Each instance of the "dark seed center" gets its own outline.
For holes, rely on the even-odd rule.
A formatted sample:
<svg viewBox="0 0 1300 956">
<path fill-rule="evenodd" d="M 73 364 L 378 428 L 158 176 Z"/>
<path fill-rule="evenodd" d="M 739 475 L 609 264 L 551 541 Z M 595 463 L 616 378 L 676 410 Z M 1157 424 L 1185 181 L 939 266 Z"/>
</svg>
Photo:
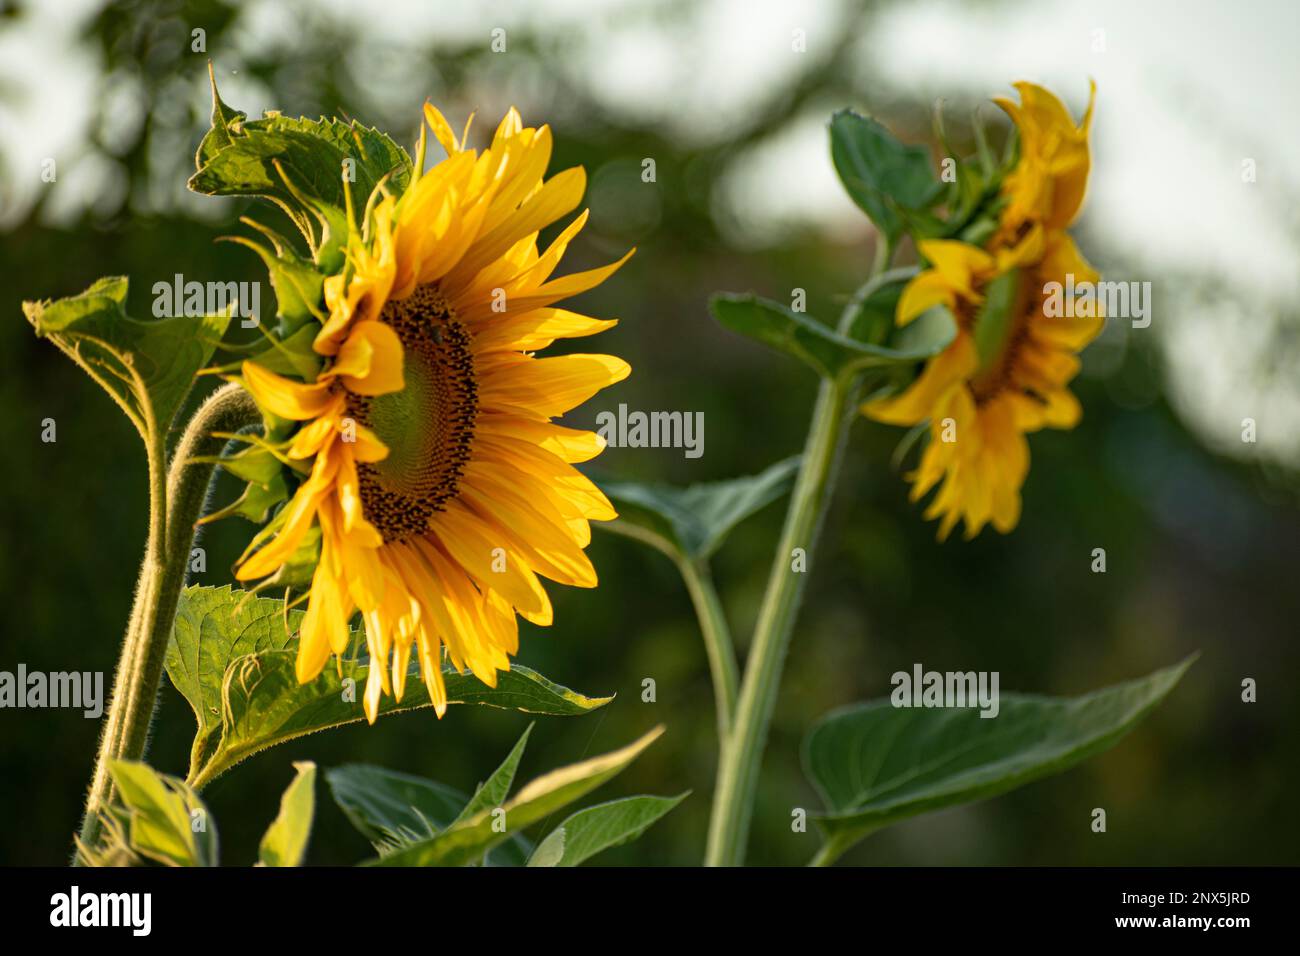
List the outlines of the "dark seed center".
<svg viewBox="0 0 1300 956">
<path fill-rule="evenodd" d="M 378 319 L 395 330 L 403 346 L 405 387 L 401 391 L 373 397 L 348 394 L 347 413 L 372 430 L 390 448 L 388 458 L 372 464 L 357 463 L 364 517 L 379 530 L 385 542 L 399 541 L 426 532 L 429 519 L 457 494 L 458 483 L 470 453 L 478 405 L 471 337 L 434 285 L 419 286 L 407 299 L 387 302 Z"/>
</svg>

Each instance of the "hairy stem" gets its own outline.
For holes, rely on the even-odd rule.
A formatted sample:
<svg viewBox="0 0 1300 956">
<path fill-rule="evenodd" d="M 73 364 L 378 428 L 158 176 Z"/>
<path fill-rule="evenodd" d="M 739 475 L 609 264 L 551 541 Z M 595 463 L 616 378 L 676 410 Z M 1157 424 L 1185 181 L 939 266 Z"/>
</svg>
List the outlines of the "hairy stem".
<svg viewBox="0 0 1300 956">
<path fill-rule="evenodd" d="M 212 432 L 234 431 L 260 419 L 251 397 L 237 384 L 221 387 L 201 405 L 188 425 L 167 468 L 161 430 L 150 429 L 153 439 L 147 442 L 150 479 L 150 523 L 148 541 L 130 622 L 117 668 L 112 699 L 88 791 L 86 806 L 78 841 L 82 847 L 95 847 L 101 836 L 100 812 L 111 802 L 114 793 L 108 767 L 117 759 L 142 759 L 146 752 L 168 643 L 181 590 L 186 582 L 196 523 L 201 515 L 215 467 L 211 462 L 194 462 L 193 458 L 217 455 L 225 440 L 213 437 Z"/>
</svg>

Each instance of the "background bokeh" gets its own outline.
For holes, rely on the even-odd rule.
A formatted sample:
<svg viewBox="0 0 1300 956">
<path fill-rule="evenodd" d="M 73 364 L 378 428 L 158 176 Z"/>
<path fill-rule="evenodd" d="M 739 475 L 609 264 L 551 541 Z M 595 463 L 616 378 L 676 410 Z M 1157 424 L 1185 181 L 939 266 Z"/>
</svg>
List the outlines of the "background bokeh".
<svg viewBox="0 0 1300 956">
<path fill-rule="evenodd" d="M 636 244 L 634 260 L 581 305 L 623 320 L 598 345 L 631 361 L 635 374 L 571 416 L 577 426 L 616 406 L 705 412 L 705 455 L 692 461 L 673 449 L 611 449 L 600 466 L 617 477 L 687 483 L 755 472 L 800 448 L 815 384 L 806 370 L 716 327 L 704 308 L 711 291 L 752 289 L 781 300 L 805 288 L 813 315 L 832 316 L 871 262 L 872 228 L 838 190 L 829 160 L 824 123 L 841 106 L 871 112 L 909 141 L 930 141 L 936 100 L 960 142 L 976 109 L 999 141 L 1007 125 L 987 98 L 1021 77 L 1048 83 L 1081 113 L 1090 76 L 1098 81 L 1093 184 L 1079 243 L 1108 277 L 1152 282 L 1155 319 L 1145 331 L 1114 322 L 1087 354 L 1077 389 L 1087 413 L 1077 431 L 1034 435 L 1023 519 L 1014 534 L 938 544 L 889 459 L 900 432 L 858 424 L 792 646 L 762 780 L 749 859 L 762 865 L 806 862 L 817 837 L 790 832 L 791 808 L 818 806 L 798 764 L 800 737 L 829 708 L 887 693 L 896 669 L 999 670 L 1002 688 L 1069 695 L 1146 673 L 1199 649 L 1203 656 L 1168 702 L 1119 747 L 1067 773 L 988 802 L 910 821 L 861 844 L 845 861 L 894 864 L 1241 864 L 1297 862 L 1296 672 L 1300 550 L 1300 320 L 1296 303 L 1300 218 L 1294 178 L 1297 11 L 1292 3 L 921 3 L 572 0 L 461 4 L 153 0 L 110 4 L 0 0 L 0 522 L 0 669 L 113 670 L 146 526 L 145 470 L 136 435 L 107 398 L 22 319 L 20 300 L 74 294 L 105 273 L 130 276 L 134 313 L 148 315 L 151 284 L 179 273 L 199 281 L 265 278 L 252 253 L 214 239 L 238 230 L 247 202 L 194 197 L 183 188 L 208 117 L 207 59 L 213 60 L 225 100 L 242 110 L 357 116 L 410 145 L 426 97 L 457 121 L 477 109 L 481 135 L 511 103 L 557 132 L 554 167 L 587 166 L 592 223 L 571 250 L 571 268 L 591 267 Z M 621 745 L 659 721 L 668 735 L 599 795 L 694 792 L 642 841 L 599 857 L 598 863 L 689 864 L 700 860 L 712 785 L 715 728 L 705 659 L 684 589 L 664 558 L 624 539 L 597 533 L 591 551 L 603 581 L 594 593 L 553 588 L 557 625 L 526 629 L 520 659 L 572 688 L 619 699 L 589 718 L 539 720 L 520 778 Z M 426 711 L 320 735 L 254 757 L 205 792 L 220 825 L 225 862 L 249 863 L 296 759 L 372 762 L 473 789 L 527 724 L 520 714 L 454 707 L 442 722 Z M 0 729 L 0 864 L 65 861 L 99 728 L 73 711 L 3 711 Z M 782 514 L 775 505 L 737 530 L 714 564 L 737 639 L 747 642 Z M 157 718 L 151 763 L 183 773 L 193 721 L 183 700 L 168 686 Z M 368 851 L 321 788 L 312 863 L 351 863 Z M 223 584 L 250 528 L 234 518 L 208 533 L 205 583 Z M 1092 807 L 1108 809 L 1108 833 L 1090 832 Z M 1107 549 L 1107 574 L 1088 570 L 1095 547 Z M 1246 677 L 1259 681 L 1258 703 L 1240 702 Z M 506 29 L 507 52 L 491 52 L 490 30 Z M 57 420 L 57 443 L 39 440 L 44 418 Z M 642 159 L 656 160 L 657 183 L 641 183 Z M 644 678 L 656 679 L 657 702 L 641 702 Z M 1245 417 L 1256 420 L 1258 441 L 1241 442 Z M 57 181 L 41 181 L 43 160 L 56 160 Z"/>
</svg>

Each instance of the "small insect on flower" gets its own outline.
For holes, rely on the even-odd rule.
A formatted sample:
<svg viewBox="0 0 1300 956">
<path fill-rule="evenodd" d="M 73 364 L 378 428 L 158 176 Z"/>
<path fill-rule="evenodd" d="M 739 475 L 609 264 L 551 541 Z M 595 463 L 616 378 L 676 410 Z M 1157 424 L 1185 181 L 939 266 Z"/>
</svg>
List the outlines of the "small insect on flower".
<svg viewBox="0 0 1300 956">
<path fill-rule="evenodd" d="M 492 685 L 518 647 L 517 614 L 541 626 L 552 623 L 552 606 L 538 577 L 578 587 L 595 587 L 598 578 L 584 551 L 590 540 L 589 522 L 617 517 L 606 497 L 573 466 L 602 452 L 601 437 L 551 422 L 631 371 L 622 359 L 597 353 L 538 358 L 532 354 L 559 339 L 593 335 L 616 324 L 556 307 L 555 303 L 599 285 L 627 260 L 558 278 L 551 276 L 588 217 L 584 211 L 540 253 L 537 233 L 578 206 L 586 179 L 580 166 L 543 179 L 553 148 L 550 128 L 526 128 L 512 108 L 483 152 L 467 148 L 438 110 L 426 105 L 419 157 L 430 130 L 448 156 L 415 178 L 399 197 L 378 189 L 349 235 L 345 268 L 323 284 L 327 315 L 312 345 L 325 362 L 314 381 L 295 381 L 250 361 L 242 365 L 242 380 L 264 411 L 299 424 L 277 451 L 305 477 L 288 503 L 242 557 L 236 577 L 247 582 L 265 578 L 284 566 L 315 527 L 321 542 L 299 638 L 297 678 L 307 683 L 349 645 L 348 620 L 360 610 L 371 662 L 363 705 L 372 723 L 385 693 L 401 699 L 413 650 L 439 716 L 447 704 L 441 669 L 443 647 L 452 665 Z"/>
<path fill-rule="evenodd" d="M 956 320 L 956 336 L 903 393 L 866 402 L 862 411 L 874 420 L 897 425 L 929 424 L 929 440 L 917 469 L 909 475 L 914 502 L 939 487 L 924 516 L 940 519 L 939 538 L 945 539 L 959 519 L 964 521 L 966 538 L 973 538 L 989 522 L 1003 534 L 1015 528 L 1021 511 L 1020 491 L 1030 466 L 1026 434 L 1044 427 L 1071 429 L 1080 421 L 1081 407 L 1067 386 L 1080 369 L 1077 354 L 1100 332 L 1104 317 L 1099 305 L 1066 318 L 1044 307 L 1051 283 L 1095 283 L 1100 278 L 1065 231 L 1081 208 L 1090 164 L 1087 135 L 1092 110 L 1091 99 L 1082 124 L 1076 126 L 1059 100 L 1040 86 L 1020 82 L 1021 105 L 998 99 L 1015 122 L 1020 140 L 1019 159 L 1002 184 L 998 227 L 983 247 L 953 240 L 921 240 L 917 248 L 929 267 L 910 280 L 899 300 L 895 322 L 902 327 L 933 306 L 945 306 Z"/>
</svg>

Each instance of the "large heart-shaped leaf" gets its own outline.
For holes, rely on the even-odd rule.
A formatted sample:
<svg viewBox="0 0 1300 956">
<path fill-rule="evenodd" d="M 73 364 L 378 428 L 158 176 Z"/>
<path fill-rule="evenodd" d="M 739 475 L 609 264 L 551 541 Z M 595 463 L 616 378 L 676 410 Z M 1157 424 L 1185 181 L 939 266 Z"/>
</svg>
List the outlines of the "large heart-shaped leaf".
<svg viewBox="0 0 1300 956">
<path fill-rule="evenodd" d="M 558 810 L 599 786 L 623 770 L 663 732 L 663 727 L 656 727 L 635 742 L 619 750 L 556 770 L 533 780 L 500 807 L 487 808 L 432 837 L 370 862 L 371 865 L 422 866 L 458 866 L 474 862 L 519 831 Z"/>
<path fill-rule="evenodd" d="M 229 325 L 232 314 L 138 320 L 128 317 L 125 309 L 129 281 L 124 277 L 101 278 L 82 294 L 54 301 L 23 302 L 23 311 L 39 336 L 48 338 L 94 379 L 114 399 L 134 425 L 149 448 L 159 447 L 193 386 L 195 374 L 207 364 Z"/>
<path fill-rule="evenodd" d="M 1117 742 L 1165 698 L 1195 659 L 1195 655 L 1143 678 L 1072 699 L 1001 693 L 996 717 L 986 718 L 975 708 L 912 709 L 894 706 L 889 699 L 854 705 L 834 712 L 819 721 L 804 741 L 805 768 L 829 811 L 815 819 L 828 840 L 819 859 L 826 863 L 860 839 L 884 827 L 914 815 L 991 797 L 1070 767 Z"/>
<path fill-rule="evenodd" d="M 166 663 L 169 677 L 193 708 L 198 725 L 188 779 L 199 787 L 249 755 L 303 735 L 365 719 L 359 691 L 365 684 L 369 665 L 365 659 L 346 659 L 324 670 L 315 681 L 300 686 L 295 675 L 296 634 L 304 613 L 300 610 L 285 611 L 283 601 L 253 596 L 230 588 L 191 587 L 182 592 Z M 448 703 L 470 703 L 549 715 L 581 715 L 606 704 L 612 698 L 590 698 L 557 684 L 517 663 L 490 688 L 472 675 L 444 671 Z M 379 713 L 403 712 L 432 705 L 415 666 L 401 702 L 385 696 Z"/>
<path fill-rule="evenodd" d="M 574 813 L 540 842 L 527 862 L 529 867 L 573 867 L 607 849 L 628 843 L 638 838 L 654 823 L 684 800 L 689 792 L 673 797 L 663 797 L 643 795 L 620 799 L 590 807 Z"/>
<path fill-rule="evenodd" d="M 724 481 L 679 488 L 667 485 L 624 482 L 600 482 L 601 489 L 617 507 L 620 517 L 615 521 L 596 526 L 640 538 L 647 533 L 654 536 L 653 544 L 672 555 L 697 560 L 707 558 L 715 552 L 736 525 L 768 504 L 789 493 L 799 466 L 800 456 L 794 456 L 776 463 L 757 475 Z"/>
<path fill-rule="evenodd" d="M 913 363 L 936 354 L 948 345 L 955 333 L 955 325 L 946 336 L 929 336 L 896 348 L 874 345 L 842 334 L 802 313 L 795 312 L 785 305 L 748 294 L 719 294 L 710 299 L 710 309 L 720 324 L 803 361 L 824 377 L 834 378 L 863 369 L 887 367 Z"/>
</svg>

